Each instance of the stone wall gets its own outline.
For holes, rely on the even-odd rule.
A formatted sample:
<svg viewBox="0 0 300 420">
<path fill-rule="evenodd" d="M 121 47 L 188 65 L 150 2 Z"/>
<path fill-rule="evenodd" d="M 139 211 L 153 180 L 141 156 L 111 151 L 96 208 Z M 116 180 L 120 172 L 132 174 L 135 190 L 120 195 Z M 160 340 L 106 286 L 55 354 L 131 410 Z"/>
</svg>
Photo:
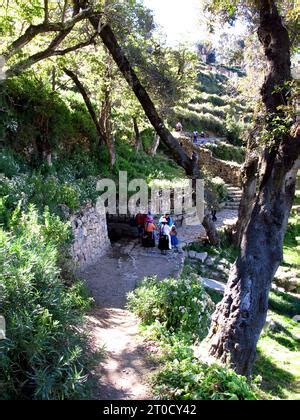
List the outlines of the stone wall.
<svg viewBox="0 0 300 420">
<path fill-rule="evenodd" d="M 203 148 L 199 148 L 199 153 L 200 165 L 202 164 L 212 175 L 221 177 L 225 182 L 234 186 L 239 187 L 241 186 L 241 165 L 235 162 L 230 162 L 221 160 L 214 157 L 213 156 L 211 151 L 207 149 Z"/>
<path fill-rule="evenodd" d="M 95 208 L 90 204 L 88 204 L 77 213 L 71 217 L 73 235 L 74 239 L 71 248 L 71 255 L 78 269 L 81 270 L 90 265 L 98 261 L 109 249 L 111 245 L 108 235 L 107 227 L 106 216 L 100 215 Z"/>
<path fill-rule="evenodd" d="M 203 147 L 193 145 L 191 139 L 187 137 L 180 137 L 178 140 L 184 148 L 190 157 L 194 151 L 198 154 L 200 167 L 206 169 L 214 176 L 218 176 L 222 178 L 226 183 L 231 184 L 237 187 L 241 187 L 241 165 L 235 162 L 230 162 L 221 160 L 214 157 L 211 151 Z"/>
</svg>

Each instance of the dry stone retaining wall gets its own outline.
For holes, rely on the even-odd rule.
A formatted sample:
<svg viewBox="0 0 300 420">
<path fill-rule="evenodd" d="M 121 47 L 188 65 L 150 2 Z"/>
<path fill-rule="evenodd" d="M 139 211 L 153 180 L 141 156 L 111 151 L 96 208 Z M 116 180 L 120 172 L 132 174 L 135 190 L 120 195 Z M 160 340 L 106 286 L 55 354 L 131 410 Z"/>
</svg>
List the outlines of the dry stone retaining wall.
<svg viewBox="0 0 300 420">
<path fill-rule="evenodd" d="M 71 217 L 73 235 L 74 239 L 71 248 L 71 255 L 78 269 L 81 270 L 98 261 L 109 249 L 111 245 L 108 235 L 106 218 L 107 217 L 98 213 L 95 207 L 90 204 L 88 204 L 77 213 Z"/>
<path fill-rule="evenodd" d="M 198 154 L 200 167 L 204 167 L 210 173 L 214 176 L 219 176 L 227 183 L 237 187 L 241 187 L 241 165 L 235 162 L 230 162 L 221 160 L 214 157 L 211 151 L 203 147 L 195 146 L 192 142 L 190 138 L 186 137 L 180 137 L 178 140 L 189 155 L 192 156 L 193 151 Z"/>
</svg>

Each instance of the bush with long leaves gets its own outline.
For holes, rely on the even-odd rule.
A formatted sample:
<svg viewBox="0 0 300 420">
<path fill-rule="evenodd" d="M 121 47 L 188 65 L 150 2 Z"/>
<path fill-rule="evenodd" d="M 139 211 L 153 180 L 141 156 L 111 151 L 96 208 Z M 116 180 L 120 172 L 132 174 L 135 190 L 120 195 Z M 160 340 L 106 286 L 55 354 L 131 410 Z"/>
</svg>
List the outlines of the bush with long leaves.
<svg viewBox="0 0 300 420">
<path fill-rule="evenodd" d="M 28 213 L 16 216 L 11 231 L 0 230 L 0 312 L 6 319 L 6 339 L 0 341 L 0 399 L 63 399 L 78 398 L 84 395 L 87 376 L 85 367 L 84 336 L 79 332 L 82 316 L 90 303 L 81 283 L 75 283 L 70 287 L 65 286 L 60 276 L 58 261 L 61 247 L 69 238 L 69 226 L 47 211 L 41 218 L 32 206 Z"/>
</svg>

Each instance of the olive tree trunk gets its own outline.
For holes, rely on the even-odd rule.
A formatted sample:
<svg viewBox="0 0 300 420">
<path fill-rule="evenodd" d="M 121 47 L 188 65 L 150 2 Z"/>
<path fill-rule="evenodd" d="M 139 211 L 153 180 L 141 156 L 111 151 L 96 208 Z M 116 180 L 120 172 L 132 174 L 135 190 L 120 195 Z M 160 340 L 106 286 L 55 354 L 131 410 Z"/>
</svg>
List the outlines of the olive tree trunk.
<svg viewBox="0 0 300 420">
<path fill-rule="evenodd" d="M 266 129 L 272 139 L 271 144 L 265 146 L 262 154 L 259 178 L 258 189 L 247 225 L 242 236 L 240 254 L 231 271 L 223 300 L 219 304 L 213 317 L 211 329 L 208 338 L 209 354 L 224 362 L 229 363 L 237 373 L 250 376 L 256 356 L 256 346 L 267 317 L 269 291 L 273 278 L 283 256 L 282 252 L 284 236 L 295 191 L 296 163 L 300 150 L 300 135 L 292 137 L 288 129 L 279 137 L 272 128 L 276 122 L 276 117 L 283 118 L 285 114 L 277 106 L 287 105 L 289 97 L 284 83 L 291 79 L 290 68 L 290 43 L 288 33 L 277 10 L 275 3 L 271 0 L 262 0 L 259 4 L 260 24 L 258 35 L 263 47 L 268 63 L 269 71 L 261 91 L 267 114 Z M 282 87 L 280 91 L 275 87 Z"/>
<path fill-rule="evenodd" d="M 248 142 L 247 155 L 246 160 L 243 166 L 242 171 L 242 190 L 243 192 L 239 208 L 238 216 L 238 220 L 233 232 L 233 241 L 236 247 L 240 247 L 244 231 L 249 222 L 251 215 L 252 210 L 255 202 L 257 191 L 258 176 L 259 164 L 259 157 L 257 151 L 248 144 L 252 141 Z M 254 146 L 257 147 L 257 144 Z"/>
</svg>

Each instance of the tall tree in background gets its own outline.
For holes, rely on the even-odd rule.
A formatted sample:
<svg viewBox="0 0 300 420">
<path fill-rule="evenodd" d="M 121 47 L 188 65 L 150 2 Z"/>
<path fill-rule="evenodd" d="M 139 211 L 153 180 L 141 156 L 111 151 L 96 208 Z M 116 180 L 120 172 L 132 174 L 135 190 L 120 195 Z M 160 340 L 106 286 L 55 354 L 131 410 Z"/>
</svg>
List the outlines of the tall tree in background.
<svg viewBox="0 0 300 420">
<path fill-rule="evenodd" d="M 175 161 L 182 167 L 183 167 L 187 174 L 195 179 L 199 176 L 199 166 L 197 162 L 187 155 L 185 151 L 180 145 L 167 128 L 164 123 L 148 93 L 140 81 L 135 71 L 129 61 L 124 51 L 121 47 L 110 24 L 99 13 L 98 17 L 92 15 L 89 19 L 95 30 L 97 30 L 102 41 L 108 50 L 125 79 L 135 94 L 149 120 L 161 140 L 167 147 Z M 83 1 L 77 1 L 83 11 L 88 8 L 89 2 L 85 0 Z"/>
<path fill-rule="evenodd" d="M 126 81 L 133 91 L 157 134 L 166 146 L 174 160 L 183 168 L 189 176 L 196 178 L 199 174 L 199 166 L 183 149 L 167 128 L 154 103 L 127 57 L 124 50 L 120 45 L 110 23 L 110 17 L 109 8 L 112 3 L 114 14 L 114 3 L 120 8 L 123 2 L 74 0 L 66 3 L 62 1 L 47 3 L 47 8 L 43 7 L 44 3 L 31 0 L 28 5 L 23 2 L 15 2 L 19 17 L 26 13 L 25 25 L 18 19 L 18 31 L 14 31 L 10 23 L 15 16 L 10 16 L 6 13 L 0 15 L 0 21 L 7 25 L 6 34 L 13 32 L 14 37 L 21 35 L 6 45 L 2 54 L 9 65 L 6 76 L 12 76 L 21 73 L 35 64 L 50 57 L 61 56 L 88 46 L 94 42 L 95 34 L 98 34 Z M 40 42 L 39 35 L 45 36 L 45 48 L 30 55 L 30 48 L 24 59 L 22 56 L 23 49 L 34 41 Z M 80 42 L 74 42 L 72 35 L 74 31 L 81 38 Z M 137 11 L 142 10 L 142 6 L 138 6 L 138 2 L 131 2 L 127 5 L 137 4 Z M 147 26 L 146 20 L 141 19 L 139 24 Z M 122 35 L 121 26 L 117 25 L 121 36 Z M 12 36 L 7 36 L 8 40 Z"/>
<path fill-rule="evenodd" d="M 247 179 L 256 178 L 258 187 L 253 191 L 254 199 L 242 236 L 239 256 L 231 271 L 223 300 L 219 304 L 213 318 L 211 329 L 208 338 L 209 354 L 224 362 L 229 363 L 238 373 L 249 376 L 256 356 L 256 346 L 267 316 L 269 293 L 274 275 L 282 259 L 283 240 L 295 192 L 295 183 L 300 150 L 300 137 L 293 125 L 293 120 L 289 114 L 291 73 L 290 50 L 291 45 L 288 31 L 278 10 L 279 3 L 272 0 L 264 0 L 248 2 L 231 2 L 226 0 L 211 2 L 212 6 L 228 6 L 231 13 L 235 10 L 233 6 L 252 7 L 251 12 L 257 13 L 259 23 L 258 34 L 268 65 L 268 72 L 261 90 L 262 98 L 265 110 L 265 119 L 264 126 L 260 134 L 261 142 L 261 159 L 257 173 L 257 164 L 250 165 L 245 173 Z"/>
</svg>

